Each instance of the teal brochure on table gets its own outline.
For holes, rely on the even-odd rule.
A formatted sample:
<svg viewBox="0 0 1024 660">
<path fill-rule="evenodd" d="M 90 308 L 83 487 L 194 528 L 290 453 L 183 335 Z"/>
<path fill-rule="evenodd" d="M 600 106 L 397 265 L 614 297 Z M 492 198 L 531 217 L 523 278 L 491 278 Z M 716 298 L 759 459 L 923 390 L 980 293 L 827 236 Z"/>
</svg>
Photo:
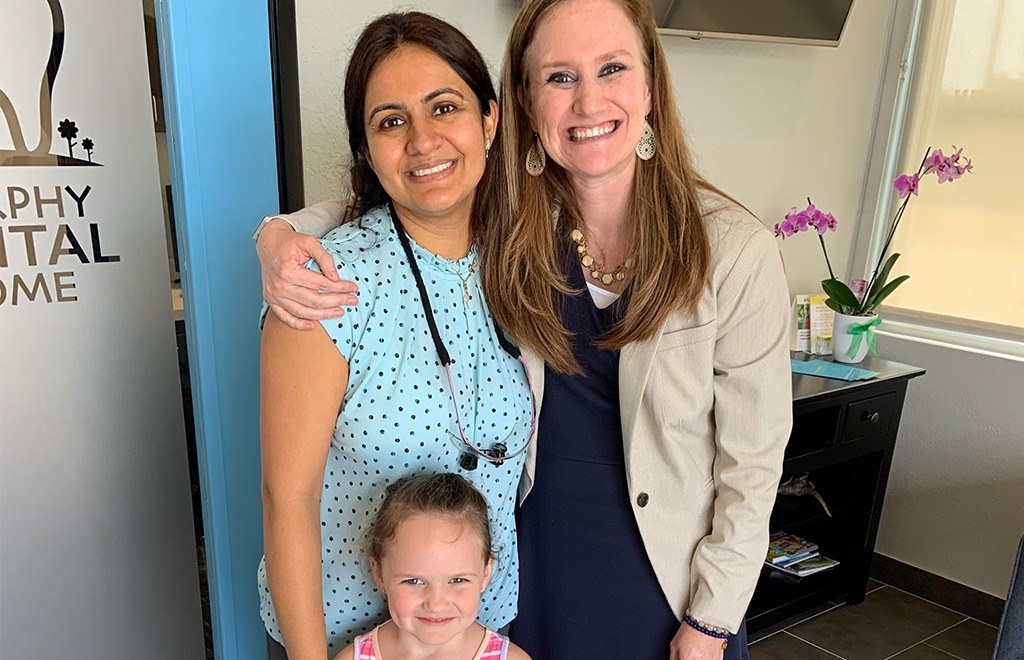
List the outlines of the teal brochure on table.
<svg viewBox="0 0 1024 660">
<path fill-rule="evenodd" d="M 791 371 L 796 373 L 848 381 L 868 380 L 877 376 L 878 372 L 872 371 L 838 363 L 817 359 L 806 361 L 791 359 Z"/>
</svg>

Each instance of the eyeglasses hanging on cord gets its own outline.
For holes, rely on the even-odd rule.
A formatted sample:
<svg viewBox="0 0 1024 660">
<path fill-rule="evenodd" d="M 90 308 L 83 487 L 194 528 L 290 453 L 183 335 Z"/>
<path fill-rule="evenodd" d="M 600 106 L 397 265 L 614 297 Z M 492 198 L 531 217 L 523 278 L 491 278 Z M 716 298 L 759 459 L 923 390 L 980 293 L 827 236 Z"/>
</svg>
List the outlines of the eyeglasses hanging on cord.
<svg viewBox="0 0 1024 660">
<path fill-rule="evenodd" d="M 445 372 L 455 412 L 461 451 L 458 461 L 460 467 L 468 471 L 476 469 L 480 458 L 496 466 L 500 466 L 506 460 L 513 459 L 526 452 L 533 437 L 536 422 L 535 405 L 532 389 L 532 380 L 528 366 L 519 349 L 509 341 L 493 319 L 492 322 L 498 343 L 505 352 L 522 363 L 526 373 L 530 399 L 531 413 L 531 422 L 529 432 L 523 445 L 510 453 L 507 442 L 497 442 L 489 449 L 480 448 L 467 437 L 461 418 L 455 394 L 455 387 L 450 367 L 452 360 L 440 337 L 420 270 L 416 260 L 407 234 L 396 212 L 393 203 L 389 203 L 390 215 L 414 277 L 431 336 L 440 362 Z M 464 299 L 468 297 L 468 289 L 464 280 Z"/>
</svg>

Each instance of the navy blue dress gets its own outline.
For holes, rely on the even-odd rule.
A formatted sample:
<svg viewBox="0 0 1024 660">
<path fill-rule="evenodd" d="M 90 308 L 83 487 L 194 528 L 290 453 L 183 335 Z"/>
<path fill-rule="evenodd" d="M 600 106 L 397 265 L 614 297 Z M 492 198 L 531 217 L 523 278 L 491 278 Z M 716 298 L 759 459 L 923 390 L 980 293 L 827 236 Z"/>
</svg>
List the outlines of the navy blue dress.
<svg viewBox="0 0 1024 660">
<path fill-rule="evenodd" d="M 681 626 L 665 598 L 649 560 L 631 508 L 626 478 L 618 392 L 618 351 L 599 350 L 592 341 L 613 323 L 620 308 L 618 302 L 605 309 L 596 308 L 586 286 L 573 245 L 567 242 L 562 264 L 570 285 L 582 293 L 562 300 L 565 326 L 574 333 L 573 350 L 586 375 L 570 376 L 546 370 L 543 403 L 539 424 L 536 471 L 533 488 L 519 511 L 520 592 L 518 617 L 511 624 L 509 637 L 535 660 L 562 660 L 567 658 L 654 660 L 668 657 L 670 643 Z M 745 630 L 730 640 L 725 660 L 746 658 Z"/>
</svg>

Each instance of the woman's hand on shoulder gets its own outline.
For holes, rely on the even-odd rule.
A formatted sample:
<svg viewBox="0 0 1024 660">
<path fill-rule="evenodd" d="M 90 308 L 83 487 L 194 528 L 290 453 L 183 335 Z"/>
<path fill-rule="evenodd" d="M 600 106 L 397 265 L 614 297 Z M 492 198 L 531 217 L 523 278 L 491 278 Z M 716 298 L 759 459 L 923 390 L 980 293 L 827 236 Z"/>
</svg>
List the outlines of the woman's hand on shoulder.
<svg viewBox="0 0 1024 660">
<path fill-rule="evenodd" d="M 723 640 L 704 634 L 684 623 L 680 628 L 670 645 L 670 660 L 722 660 L 724 655 Z"/>
<path fill-rule="evenodd" d="M 309 330 L 316 326 L 311 321 L 339 317 L 344 314 L 343 306 L 353 306 L 359 302 L 355 295 L 358 288 L 354 283 L 340 280 L 333 259 L 316 238 L 296 232 L 281 218 L 270 219 L 259 235 L 256 246 L 262 274 L 263 296 L 272 312 L 289 326 L 299 330 Z M 321 274 L 305 268 L 305 263 L 312 258 L 322 270 Z"/>
</svg>

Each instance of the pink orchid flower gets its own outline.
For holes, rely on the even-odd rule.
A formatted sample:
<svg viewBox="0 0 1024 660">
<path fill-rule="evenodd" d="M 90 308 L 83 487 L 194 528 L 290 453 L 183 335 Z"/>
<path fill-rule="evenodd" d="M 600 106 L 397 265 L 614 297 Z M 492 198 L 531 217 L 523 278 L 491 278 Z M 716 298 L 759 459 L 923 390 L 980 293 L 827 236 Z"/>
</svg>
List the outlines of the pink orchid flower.
<svg viewBox="0 0 1024 660">
<path fill-rule="evenodd" d="M 777 223 L 774 228 L 776 237 L 781 237 L 784 239 L 793 235 L 795 231 L 794 227 L 788 216 L 781 223 Z"/>
<path fill-rule="evenodd" d="M 796 232 L 802 232 L 807 230 L 810 226 L 810 219 L 805 211 L 802 211 L 791 217 L 791 221 L 794 225 Z"/>
<path fill-rule="evenodd" d="M 943 163 L 935 169 L 937 176 L 937 180 L 939 184 L 947 182 L 953 181 L 959 178 L 960 174 L 956 167 L 952 165 L 947 161 Z"/>
<path fill-rule="evenodd" d="M 823 235 L 828 231 L 835 231 L 838 223 L 834 216 L 830 213 L 822 213 L 813 226 L 815 226 L 820 236 Z"/>
<path fill-rule="evenodd" d="M 924 174 L 935 173 L 939 184 L 957 180 L 964 174 L 971 172 L 973 166 L 970 159 L 965 159 L 967 163 L 961 164 L 963 148 L 951 147 L 954 151 L 948 156 L 944 156 L 941 150 L 937 149 L 925 160 Z"/>
<path fill-rule="evenodd" d="M 816 207 L 811 203 L 804 212 L 809 216 L 809 225 L 817 230 L 819 235 L 823 235 L 828 231 L 834 231 L 837 226 L 837 222 L 832 214 L 824 212 Z"/>
<path fill-rule="evenodd" d="M 973 171 L 973 162 L 962 154 L 964 150 L 953 145 L 951 153 L 947 156 L 939 149 L 934 150 L 929 146 L 917 171 L 909 174 L 901 174 L 892 182 L 901 202 L 894 218 L 872 274 L 866 285 L 868 290 L 873 290 L 876 285 L 887 295 L 905 280 L 906 276 L 887 284 L 888 271 L 882 272 L 882 266 L 886 260 L 891 243 L 912 195 L 919 196 L 919 189 L 922 177 L 935 173 L 939 183 L 954 181 Z M 836 231 L 838 223 L 833 215 L 815 207 L 808 196 L 808 206 L 802 210 L 792 207 L 781 223 L 775 225 L 775 235 L 785 238 L 813 227 L 817 231 L 819 240 L 829 273 L 829 280 L 822 282 L 824 288 L 828 289 L 827 282 L 832 282 L 837 296 L 841 293 L 840 286 L 828 258 L 824 235 L 830 231 Z M 879 295 L 866 301 L 861 299 L 856 308 L 835 301 L 836 307 L 843 309 L 852 307 L 852 313 L 863 314 L 872 312 L 885 296 Z"/>
<path fill-rule="evenodd" d="M 916 172 L 912 175 L 903 174 L 896 178 L 893 184 L 898 193 L 898 198 L 903 199 L 911 194 L 918 195 L 920 177 Z M 935 153 L 940 153 L 937 149 Z M 940 173 L 940 181 L 942 176 Z"/>
<path fill-rule="evenodd" d="M 818 222 L 824 213 L 812 204 L 809 204 L 807 208 L 802 212 L 808 216 L 809 225 L 813 227 L 817 226 Z"/>
<path fill-rule="evenodd" d="M 836 231 L 837 222 L 834 216 L 816 207 L 808 196 L 808 206 L 802 211 L 793 206 L 784 217 L 783 221 L 775 225 L 775 236 L 785 238 L 807 230 L 813 227 L 817 232 L 831 280 L 835 278 L 832 268 L 829 262 L 824 240 L 824 234 L 829 231 Z"/>
</svg>

